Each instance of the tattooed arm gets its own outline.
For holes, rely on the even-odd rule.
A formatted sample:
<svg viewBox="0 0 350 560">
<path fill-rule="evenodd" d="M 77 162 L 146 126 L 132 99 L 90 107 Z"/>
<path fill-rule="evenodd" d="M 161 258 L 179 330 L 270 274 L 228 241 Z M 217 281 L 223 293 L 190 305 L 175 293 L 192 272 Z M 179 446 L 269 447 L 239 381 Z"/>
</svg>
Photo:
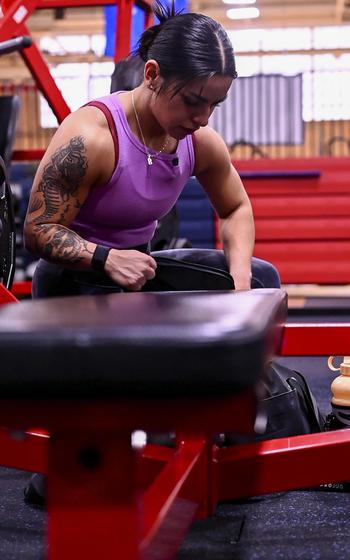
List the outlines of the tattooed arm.
<svg viewBox="0 0 350 560">
<path fill-rule="evenodd" d="M 94 107 L 85 107 L 71 115 L 62 123 L 49 146 L 39 167 L 34 180 L 24 227 L 25 247 L 31 252 L 50 261 L 72 269 L 90 269 L 92 256 L 97 245 L 84 239 L 69 228 L 91 189 L 107 182 L 114 169 L 114 145 L 103 113 Z M 156 264 L 153 258 L 138 251 L 134 251 L 111 249 L 104 270 L 116 283 L 128 289 L 139 290 L 147 280 L 154 277 Z"/>
<path fill-rule="evenodd" d="M 47 150 L 35 176 L 24 227 L 24 235 L 25 245 L 28 250 L 52 262 L 56 262 L 68 267 L 86 269 L 90 267 L 92 255 L 96 245 L 85 240 L 69 228 L 92 187 L 109 177 L 104 177 L 101 168 L 101 161 L 106 165 L 106 155 L 101 157 L 102 152 L 110 156 L 112 167 L 114 162 L 113 147 L 109 145 L 110 139 L 98 122 L 91 125 L 91 118 L 87 121 L 83 109 L 69 116 L 60 127 Z M 113 169 L 107 162 L 107 168 Z M 82 133 L 76 135 L 77 130 Z M 111 155 L 108 149 L 112 149 Z"/>
</svg>

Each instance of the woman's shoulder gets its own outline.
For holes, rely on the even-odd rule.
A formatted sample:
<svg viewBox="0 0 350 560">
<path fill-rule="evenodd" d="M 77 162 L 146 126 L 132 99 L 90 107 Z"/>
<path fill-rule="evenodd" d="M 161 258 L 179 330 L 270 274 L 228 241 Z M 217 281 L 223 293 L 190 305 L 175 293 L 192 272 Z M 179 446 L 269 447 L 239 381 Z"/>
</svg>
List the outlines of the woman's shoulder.
<svg viewBox="0 0 350 560">
<path fill-rule="evenodd" d="M 227 147 L 221 136 L 212 128 L 208 126 L 204 126 L 197 130 L 194 134 L 194 139 L 195 167 L 196 173 L 201 173 L 206 168 L 226 162 L 228 161 L 229 155 Z"/>
<path fill-rule="evenodd" d="M 95 134 L 97 129 L 103 130 L 104 129 L 108 130 L 108 123 L 104 114 L 98 106 L 99 105 L 85 105 L 70 115 L 72 120 L 76 126 L 78 126 L 85 130 L 88 134 L 89 133 Z"/>
<path fill-rule="evenodd" d="M 78 149 L 83 153 L 89 163 L 89 167 L 95 167 L 96 173 L 105 176 L 106 172 L 111 174 L 112 170 L 111 164 L 114 160 L 114 145 L 109 131 L 108 124 L 103 114 L 98 108 L 91 106 L 84 106 L 68 115 L 61 124 L 55 134 L 44 156 L 46 159 L 58 150 L 64 148 L 74 157 L 75 150 Z"/>
<path fill-rule="evenodd" d="M 63 134 L 70 136 L 75 135 L 79 135 L 83 137 L 87 146 L 92 146 L 95 150 L 99 145 L 103 146 L 105 142 L 108 142 L 110 138 L 109 126 L 105 116 L 101 110 L 97 107 L 87 105 L 89 106 L 84 106 L 73 112 L 64 120 L 60 127 Z"/>
<path fill-rule="evenodd" d="M 194 143 L 201 148 L 212 147 L 219 144 L 220 145 L 225 144 L 221 136 L 211 127 L 209 125 L 202 127 L 195 131 L 194 136 Z"/>
</svg>

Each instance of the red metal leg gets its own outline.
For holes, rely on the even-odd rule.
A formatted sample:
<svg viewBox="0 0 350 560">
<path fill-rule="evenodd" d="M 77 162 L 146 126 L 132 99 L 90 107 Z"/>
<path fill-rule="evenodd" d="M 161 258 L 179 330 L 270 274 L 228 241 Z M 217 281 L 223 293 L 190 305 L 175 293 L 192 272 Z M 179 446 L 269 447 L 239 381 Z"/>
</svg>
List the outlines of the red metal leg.
<svg viewBox="0 0 350 560">
<path fill-rule="evenodd" d="M 219 429 L 232 421 L 232 405 L 237 412 L 237 423 L 242 431 L 251 429 L 254 421 L 254 395 L 250 392 L 225 399 L 184 399 L 178 402 L 170 400 L 166 402 L 137 399 L 133 400 L 91 402 L 42 400 L 16 400 L 3 399 L 0 404 L 0 424 L 21 428 L 28 425 L 46 425 L 52 437 L 45 440 L 49 448 L 48 481 L 48 532 L 49 560 L 108 559 L 115 557 L 131 560 L 153 560 L 155 552 L 164 560 L 172 557 L 192 519 L 200 509 L 207 510 L 213 502 L 210 493 L 211 460 L 212 446 L 196 431 L 202 428 L 208 430 L 217 423 Z M 131 431 L 141 426 L 150 431 L 160 427 L 167 431 L 173 424 L 183 431 L 189 431 L 177 450 L 158 450 L 157 458 L 164 465 L 163 469 L 156 468 L 158 473 L 143 494 L 137 484 L 136 454 L 131 447 Z"/>
<path fill-rule="evenodd" d="M 154 558 L 161 558 L 165 560 L 172 559 L 192 521 L 199 507 L 206 499 L 206 458 L 205 441 L 200 437 L 186 439 L 174 453 L 173 458 L 162 470 L 151 486 L 145 493 L 142 500 L 142 507 L 144 512 L 142 538 L 140 550 L 143 560 L 150 560 Z"/>
<path fill-rule="evenodd" d="M 4 5 L 8 4 L 0 21 L 0 41 L 4 41 L 11 38 L 21 35 L 22 27 L 26 20 L 36 8 L 37 4 L 37 0 L 14 0 L 12 1 L 4 4 Z"/>
<path fill-rule="evenodd" d="M 66 103 L 50 72 L 48 67 L 40 51 L 34 42 L 33 42 L 31 46 L 21 51 L 21 55 L 32 75 L 38 88 L 42 93 L 48 102 L 59 123 L 59 125 L 70 112 L 70 108 Z M 24 26 L 24 34 L 28 35 L 29 31 Z"/>
<path fill-rule="evenodd" d="M 20 35 L 31 35 L 25 24 L 27 19 L 36 8 L 55 8 L 59 6 L 74 6 L 103 4 L 114 4 L 113 0 L 106 0 L 99 2 L 95 0 L 87 0 L 83 3 L 79 0 L 42 1 L 38 0 L 15 0 L 4 3 L 4 14 L 0 21 L 0 41 Z M 59 123 L 60 124 L 71 111 L 56 84 L 42 55 L 34 42 L 31 46 L 20 52 L 38 87 L 48 102 Z M 130 50 L 132 14 L 133 0 L 120 0 L 116 2 L 118 6 L 117 17 L 116 48 L 116 61 L 128 55 Z M 138 4 L 149 14 L 150 2 L 138 0 Z"/>
<path fill-rule="evenodd" d="M 47 473 L 48 444 L 48 435 L 34 434 L 18 430 L 11 430 L 0 427 L 0 464 L 12 468 L 34 472 Z"/>
<path fill-rule="evenodd" d="M 133 0 L 119 0 L 117 13 L 116 32 L 115 55 L 115 60 L 117 61 L 127 56 L 130 52 L 131 34 L 132 14 Z"/>
<path fill-rule="evenodd" d="M 217 499 L 222 500 L 236 499 L 244 497 L 317 485 L 330 482 L 345 480 L 349 479 L 350 441 L 350 429 L 285 438 L 244 445 L 239 445 L 216 451 L 216 471 L 215 475 Z"/>
<path fill-rule="evenodd" d="M 31 295 L 32 287 L 32 282 L 30 281 L 22 281 L 20 282 L 13 282 L 11 289 L 11 293 L 15 298 L 19 296 L 29 296 Z"/>
<path fill-rule="evenodd" d="M 146 490 L 153 482 L 162 469 L 173 457 L 175 450 L 172 448 L 152 444 L 148 444 L 141 449 L 137 451 L 139 458 L 137 468 L 137 485 L 140 490 Z"/>
<path fill-rule="evenodd" d="M 74 428 L 74 423 L 70 431 L 56 431 L 50 440 L 48 488 L 48 510 L 49 560 L 76 560 L 80 558 L 87 560 L 108 560 L 115 558 L 134 560 L 138 558 L 138 543 L 137 518 L 134 453 L 130 445 L 131 434 L 114 430 L 93 433 L 85 430 L 81 432 Z"/>
<path fill-rule="evenodd" d="M 18 303 L 18 301 L 14 295 L 0 282 L 0 306 L 1 304 L 14 303 Z"/>
<path fill-rule="evenodd" d="M 178 447 L 191 440 L 198 441 L 202 441 L 204 445 L 204 452 L 202 458 L 201 470 L 193 484 L 198 484 L 201 491 L 201 501 L 197 513 L 197 518 L 206 518 L 212 515 L 217 504 L 216 496 L 213 495 L 212 474 L 213 476 L 213 451 L 215 447 L 213 444 L 214 438 L 214 434 L 210 432 L 199 434 L 189 432 L 176 432 L 176 438 Z"/>
</svg>

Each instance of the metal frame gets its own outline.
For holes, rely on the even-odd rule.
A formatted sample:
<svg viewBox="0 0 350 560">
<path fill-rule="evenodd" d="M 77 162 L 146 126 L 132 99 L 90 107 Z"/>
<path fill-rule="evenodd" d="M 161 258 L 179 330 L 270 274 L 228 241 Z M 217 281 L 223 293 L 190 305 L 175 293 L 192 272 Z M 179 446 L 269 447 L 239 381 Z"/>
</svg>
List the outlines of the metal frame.
<svg viewBox="0 0 350 560">
<path fill-rule="evenodd" d="M 1 304 L 10 303 L 14 303 L 18 301 L 16 297 L 0 282 L 0 306 Z"/>
<path fill-rule="evenodd" d="M 48 560 L 75 559 L 95 560 L 97 553 L 100 558 L 120 557 L 126 560 L 143 560 L 160 557 L 164 560 L 172 558 L 195 515 L 202 517 L 210 515 L 217 502 L 214 495 L 214 449 L 211 434 L 213 426 L 227 426 L 231 424 L 233 409 L 239 420 L 238 428 L 243 431 L 252 431 L 255 417 L 255 393 L 251 390 L 230 398 L 180 399 L 171 401 L 132 399 L 97 402 L 0 399 L 0 425 L 11 426 L 11 431 L 0 430 L 0 463 L 20 469 L 48 472 Z M 149 445 L 138 452 L 130 446 L 131 432 L 141 425 L 148 431 L 157 426 L 168 431 L 174 424 L 178 432 L 177 447 L 172 449 Z M 42 433 L 38 436 L 24 431 L 27 424 L 44 426 L 50 434 L 49 438 Z"/>
<path fill-rule="evenodd" d="M 212 431 L 227 426 L 241 431 L 252 431 L 254 418 L 254 395 L 246 393 L 230 399 L 213 399 L 171 402 L 152 401 L 66 402 L 47 402 L 31 400 L 1 400 L 0 423 L 12 427 L 12 431 L 0 431 L 0 462 L 6 466 L 48 473 L 48 560 L 84 558 L 94 560 L 98 549 L 100 558 L 120 557 L 126 560 L 150 560 L 157 557 L 167 560 L 172 559 L 193 519 L 208 517 L 220 501 L 344 480 L 348 477 L 346 456 L 350 454 L 350 430 L 346 430 L 253 443 L 220 449 L 212 444 Z M 173 449 L 149 445 L 138 452 L 130 447 L 131 431 L 137 426 L 158 426 L 169 430 L 169 419 L 174 419 L 178 432 L 177 447 Z M 51 438 L 20 432 L 29 423 L 46 426 Z M 18 437 L 19 433 L 25 436 L 21 442 Z M 236 421 L 232 422 L 233 410 Z"/>
<path fill-rule="evenodd" d="M 94 401 L 50 401 L 30 399 L 0 399 L 0 424 L 12 429 L 0 429 L 0 465 L 48 474 L 48 560 L 83 558 L 89 560 L 117 557 L 129 560 L 173 559 L 193 518 L 210 516 L 219 501 L 340 481 L 348 478 L 348 456 L 350 452 L 350 429 L 244 444 L 221 449 L 213 445 L 213 434 L 222 431 L 252 432 L 254 426 L 256 397 L 253 389 L 228 397 L 162 400 L 158 399 L 133 399 Z M 289 324 L 284 326 L 279 355 L 310 355 L 349 354 L 350 324 Z M 147 431 L 177 431 L 176 448 L 168 448 L 150 445 L 136 451 L 131 445 L 131 433 L 141 426 Z M 31 429 L 27 426 L 43 426 L 46 431 Z"/>
</svg>

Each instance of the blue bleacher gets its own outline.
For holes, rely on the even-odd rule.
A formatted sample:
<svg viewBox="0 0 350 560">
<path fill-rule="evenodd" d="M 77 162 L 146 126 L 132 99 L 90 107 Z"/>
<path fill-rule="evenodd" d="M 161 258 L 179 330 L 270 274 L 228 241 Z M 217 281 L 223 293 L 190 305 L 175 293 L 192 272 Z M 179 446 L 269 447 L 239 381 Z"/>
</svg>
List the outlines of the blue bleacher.
<svg viewBox="0 0 350 560">
<path fill-rule="evenodd" d="M 179 237 L 188 239 L 194 247 L 207 248 L 215 248 L 214 211 L 210 203 L 206 194 L 196 178 L 191 177 L 187 183 L 176 205 L 179 219 Z"/>
</svg>

